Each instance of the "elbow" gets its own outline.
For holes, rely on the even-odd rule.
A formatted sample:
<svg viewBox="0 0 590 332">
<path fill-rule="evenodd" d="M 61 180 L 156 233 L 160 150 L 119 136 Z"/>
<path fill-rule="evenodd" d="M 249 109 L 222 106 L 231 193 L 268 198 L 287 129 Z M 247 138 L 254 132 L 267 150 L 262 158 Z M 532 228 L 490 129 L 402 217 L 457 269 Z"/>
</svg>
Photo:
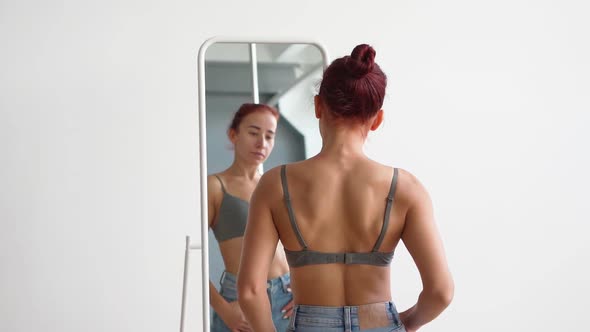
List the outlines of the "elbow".
<svg viewBox="0 0 590 332">
<path fill-rule="evenodd" d="M 454 296 L 454 281 L 450 280 L 442 286 L 435 289 L 433 295 L 437 302 L 444 308 L 448 307 L 452 301 Z"/>
<path fill-rule="evenodd" d="M 257 298 L 260 293 L 259 288 L 254 284 L 248 282 L 244 282 L 240 283 L 238 280 L 237 290 L 237 294 L 238 302 L 240 306 L 251 303 Z M 266 289 L 263 291 L 266 292 Z"/>
<path fill-rule="evenodd" d="M 237 298 L 240 305 L 244 302 L 252 298 L 254 293 L 252 287 L 246 283 L 240 283 L 238 280 L 237 289 Z"/>
<path fill-rule="evenodd" d="M 439 295 L 439 299 L 441 303 L 445 308 L 449 306 L 453 299 L 454 295 L 454 283 L 451 282 L 448 288 L 447 288 L 443 291 L 441 291 Z"/>
<path fill-rule="evenodd" d="M 430 298 L 431 303 L 435 304 L 443 310 L 450 305 L 453 299 L 454 295 L 454 281 L 450 280 L 446 282 L 424 290 L 429 299 Z"/>
</svg>

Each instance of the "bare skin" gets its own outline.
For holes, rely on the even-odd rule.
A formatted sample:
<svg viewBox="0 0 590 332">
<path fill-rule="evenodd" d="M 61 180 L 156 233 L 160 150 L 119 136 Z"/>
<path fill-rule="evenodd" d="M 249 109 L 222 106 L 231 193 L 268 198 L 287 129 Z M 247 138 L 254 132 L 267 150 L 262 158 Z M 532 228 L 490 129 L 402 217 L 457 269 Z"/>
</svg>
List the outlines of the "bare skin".
<svg viewBox="0 0 590 332">
<path fill-rule="evenodd" d="M 215 175 L 220 177 L 228 193 L 249 203 L 252 194 L 260 179 L 259 166 L 268 156 L 271 152 L 274 144 L 274 132 L 276 128 L 276 120 L 270 113 L 263 111 L 249 114 L 243 119 L 238 131 L 231 130 L 229 135 L 235 149 L 234 162 L 228 169 Z M 245 318 L 237 302 L 227 302 L 219 293 L 210 280 L 210 302 L 212 306 L 227 326 L 233 331 L 251 331 L 251 328 Z M 238 237 L 218 243 L 226 271 L 235 275 L 239 273 L 240 258 L 242 254 L 242 247 L 243 237 Z M 208 217 L 209 227 L 214 227 L 216 223 L 223 196 L 222 186 L 217 178 L 212 175 L 208 177 Z M 289 269 L 283 251 L 278 249 L 267 269 L 266 278 L 272 279 L 288 273 Z M 287 318 L 291 315 L 293 303 L 289 303 L 285 308 Z"/>
<path fill-rule="evenodd" d="M 370 252 L 381 230 L 387 194 L 391 183 L 393 169 L 366 158 L 362 149 L 368 131 L 378 128 L 384 115 L 382 111 L 365 123 L 343 122 L 330 116 L 316 96 L 316 115 L 319 119 L 323 142 L 322 151 L 315 157 L 305 161 L 287 165 L 287 178 L 291 200 L 298 226 L 310 249 L 326 252 Z M 420 272 L 423 284 L 423 290 L 415 306 L 400 314 L 407 331 L 412 332 L 438 316 L 450 302 L 453 292 L 453 284 L 432 212 L 432 205 L 427 191 L 413 175 L 404 170 L 400 170 L 393 208 L 391 212 L 389 226 L 380 250 L 385 252 L 394 250 L 400 240 L 404 241 Z M 252 197 L 249 219 L 244 241 L 243 255 L 238 283 L 240 304 L 254 331 L 273 331 L 268 304 L 264 302 L 264 269 L 270 265 L 279 240 L 288 250 L 302 250 L 292 229 L 283 197 L 279 168 L 267 172 L 261 179 Z M 365 265 L 322 264 L 291 268 L 291 278 L 295 304 L 327 306 L 359 305 L 390 301 L 390 268 Z"/>
</svg>

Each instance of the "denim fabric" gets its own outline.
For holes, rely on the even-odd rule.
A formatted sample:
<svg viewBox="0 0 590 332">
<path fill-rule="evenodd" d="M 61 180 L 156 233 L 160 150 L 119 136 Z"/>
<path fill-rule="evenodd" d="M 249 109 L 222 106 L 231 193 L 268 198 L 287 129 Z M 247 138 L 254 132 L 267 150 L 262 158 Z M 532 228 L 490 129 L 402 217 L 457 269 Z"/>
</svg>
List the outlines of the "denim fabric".
<svg viewBox="0 0 590 332">
<path fill-rule="evenodd" d="M 271 306 L 273 322 L 277 331 L 281 332 L 286 331 L 290 320 L 282 318 L 285 314 L 281 313 L 282 308 L 292 300 L 292 293 L 287 290 L 290 286 L 290 276 L 288 273 L 284 275 L 267 281 L 267 293 Z M 227 272 L 223 272 L 220 282 L 221 286 L 220 293 L 227 302 L 237 301 L 237 290 L 236 286 L 237 276 Z M 221 319 L 217 313 L 212 310 L 211 332 L 221 332 L 230 331 L 229 329 Z"/>
<path fill-rule="evenodd" d="M 385 302 L 382 309 L 385 311 L 390 324 L 388 326 L 361 330 L 358 313 L 358 306 L 330 307 L 302 305 L 296 305 L 290 320 L 288 331 L 305 332 L 401 332 L 405 332 L 405 329 L 399 318 L 399 315 L 393 302 Z"/>
</svg>

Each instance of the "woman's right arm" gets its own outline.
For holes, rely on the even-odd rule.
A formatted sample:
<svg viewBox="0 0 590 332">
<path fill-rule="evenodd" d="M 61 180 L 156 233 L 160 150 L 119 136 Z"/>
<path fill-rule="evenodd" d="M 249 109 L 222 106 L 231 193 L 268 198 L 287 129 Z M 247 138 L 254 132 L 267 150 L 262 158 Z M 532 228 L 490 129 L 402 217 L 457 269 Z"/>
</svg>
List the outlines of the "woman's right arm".
<svg viewBox="0 0 590 332">
<path fill-rule="evenodd" d="M 454 284 L 447 263 L 442 242 L 434 220 L 432 203 L 428 193 L 421 183 L 411 174 L 404 172 L 407 176 L 404 181 L 407 187 L 408 208 L 402 239 L 413 259 L 419 271 L 422 280 L 423 288 L 415 305 L 404 312 L 400 313 L 400 317 L 408 332 L 415 331 L 438 316 L 451 302 L 454 292 Z"/>
<path fill-rule="evenodd" d="M 230 329 L 232 331 L 250 331 L 249 326 L 239 306 L 237 301 L 227 302 L 220 294 L 215 287 L 213 283 L 209 281 L 210 304 L 219 316 Z M 215 220 L 222 197 L 222 189 L 218 179 L 213 176 L 208 176 L 208 223 L 210 228 L 212 227 Z"/>
<path fill-rule="evenodd" d="M 227 302 L 219 293 L 212 282 L 209 280 L 210 303 L 215 311 L 223 321 L 230 329 L 232 331 L 251 331 L 250 327 L 245 318 L 237 301 Z"/>
</svg>

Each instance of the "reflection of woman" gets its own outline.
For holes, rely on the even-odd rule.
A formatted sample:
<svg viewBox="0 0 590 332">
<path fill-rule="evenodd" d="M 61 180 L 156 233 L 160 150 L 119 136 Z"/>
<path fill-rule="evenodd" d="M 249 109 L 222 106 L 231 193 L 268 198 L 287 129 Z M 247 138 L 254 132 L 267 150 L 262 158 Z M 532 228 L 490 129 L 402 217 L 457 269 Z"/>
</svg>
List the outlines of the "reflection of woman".
<svg viewBox="0 0 590 332">
<path fill-rule="evenodd" d="M 270 106 L 255 104 L 244 104 L 237 111 L 228 131 L 228 135 L 234 147 L 234 160 L 231 166 L 223 172 L 208 177 L 208 199 L 209 223 L 219 244 L 226 271 L 222 275 L 220 292 L 218 292 L 210 281 L 210 301 L 214 310 L 211 331 L 250 331 L 250 329 L 237 303 L 236 278 L 240 260 L 243 235 L 247 219 L 250 197 L 260 178 L 258 167 L 269 155 L 273 148 L 278 116 L 278 112 Z M 268 264 L 265 274 L 265 290 L 272 304 L 273 318 L 278 329 L 286 329 L 292 306 L 292 296 L 289 288 L 290 280 L 287 264 L 283 253 L 278 251 Z"/>
<path fill-rule="evenodd" d="M 427 191 L 410 172 L 384 166 L 366 157 L 362 149 L 368 132 L 378 128 L 383 118 L 382 104 L 385 92 L 386 77 L 374 60 L 375 52 L 369 45 L 358 45 L 350 55 L 336 60 L 325 70 L 319 93 L 315 98 L 315 109 L 323 142 L 321 152 L 311 159 L 267 171 L 252 196 L 248 226 L 246 231 L 239 277 L 239 302 L 251 326 L 257 331 L 272 330 L 268 301 L 264 296 L 265 271 L 271 264 L 278 240 L 284 245 L 291 271 L 295 307 L 292 314 L 289 329 L 295 331 L 414 331 L 440 314 L 449 303 L 453 295 L 453 284 L 447 265 L 442 245 L 433 220 L 432 206 Z M 421 275 L 423 289 L 415 306 L 399 314 L 391 300 L 389 263 L 393 257 L 393 251 L 401 238 L 411 254 Z"/>
</svg>

